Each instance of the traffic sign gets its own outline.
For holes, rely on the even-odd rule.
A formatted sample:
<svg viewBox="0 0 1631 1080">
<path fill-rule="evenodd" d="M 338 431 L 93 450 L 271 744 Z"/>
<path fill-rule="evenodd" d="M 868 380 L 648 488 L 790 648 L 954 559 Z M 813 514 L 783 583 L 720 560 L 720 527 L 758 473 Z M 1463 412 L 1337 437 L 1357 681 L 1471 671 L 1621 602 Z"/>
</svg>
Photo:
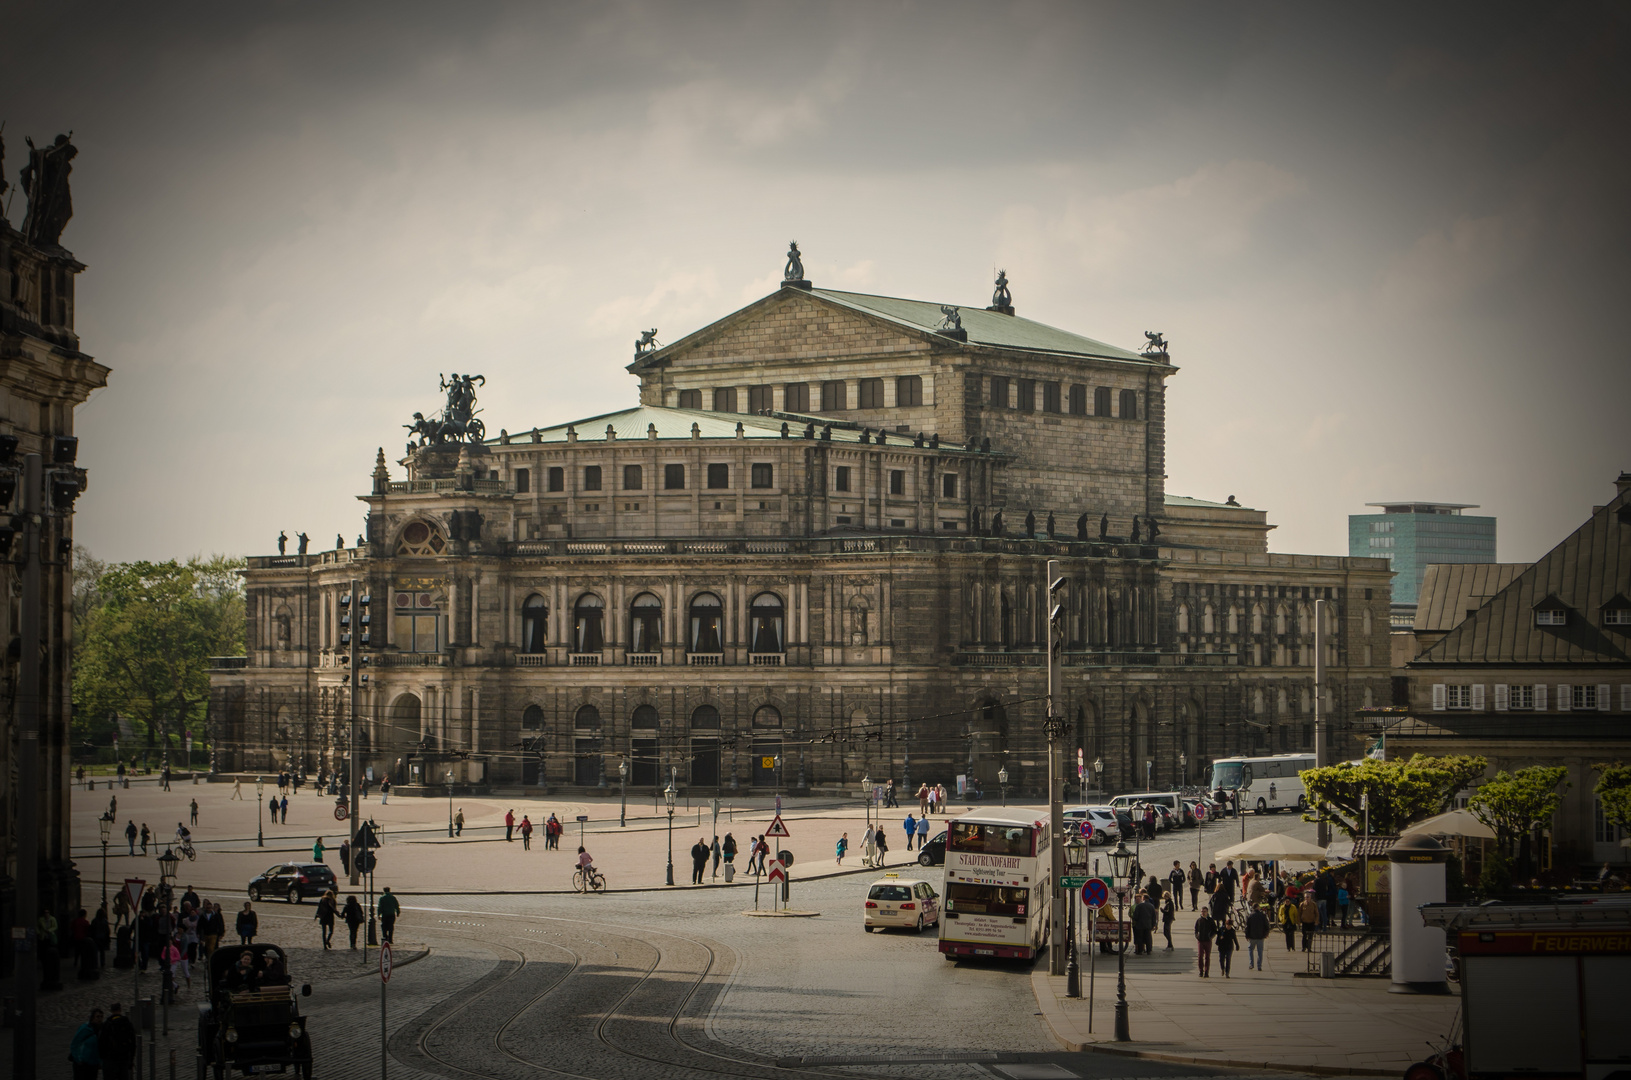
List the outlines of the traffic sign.
<svg viewBox="0 0 1631 1080">
<path fill-rule="evenodd" d="M 589 820 L 589 816 L 585 814 L 579 814 L 581 815 L 576 815 L 575 820 L 580 823 L 585 823 Z"/>
<path fill-rule="evenodd" d="M 1092 878 L 1085 881 L 1081 886 L 1082 901 L 1087 907 L 1098 908 L 1103 907 L 1109 900 L 1109 890 L 1102 878 Z"/>
<path fill-rule="evenodd" d="M 140 911 L 140 899 L 146 883 L 144 879 L 125 879 L 125 888 L 131 907 L 133 919 Z"/>
<path fill-rule="evenodd" d="M 790 838 L 790 834 L 779 813 L 763 835 L 769 837 Z"/>
<path fill-rule="evenodd" d="M 1067 875 L 1060 878 L 1061 886 L 1066 889 L 1074 889 L 1080 887 L 1089 880 L 1085 875 Z"/>
<path fill-rule="evenodd" d="M 1081 834 L 1084 839 L 1091 840 L 1095 832 L 1095 827 L 1091 821 L 1084 819 L 1081 823 L 1080 828 Z"/>
<path fill-rule="evenodd" d="M 1204 802 L 1195 804 L 1195 815 L 1198 820 L 1205 820 L 1208 815 L 1207 805 Z"/>
<path fill-rule="evenodd" d="M 345 821 L 349 817 L 347 803 L 343 799 L 335 805 L 334 816 L 337 821 Z"/>
<path fill-rule="evenodd" d="M 388 982 L 390 978 L 392 969 L 392 945 L 387 942 L 380 946 L 380 973 L 382 982 Z"/>
<path fill-rule="evenodd" d="M 780 860 L 771 860 L 768 865 L 767 882 L 774 882 L 780 880 L 785 882 L 786 878 L 785 868 L 783 864 Z"/>
</svg>

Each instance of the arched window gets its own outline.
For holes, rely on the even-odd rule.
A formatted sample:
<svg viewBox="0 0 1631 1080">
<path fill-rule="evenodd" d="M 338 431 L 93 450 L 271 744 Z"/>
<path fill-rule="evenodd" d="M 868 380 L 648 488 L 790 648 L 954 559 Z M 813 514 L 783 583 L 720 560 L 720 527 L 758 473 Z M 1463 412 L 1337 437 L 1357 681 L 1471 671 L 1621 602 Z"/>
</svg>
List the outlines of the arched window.
<svg viewBox="0 0 1631 1080">
<path fill-rule="evenodd" d="M 785 609 L 781 598 L 773 593 L 766 592 L 757 595 L 751 600 L 749 633 L 750 653 L 783 653 L 785 649 L 784 627 L 785 623 Z"/>
<path fill-rule="evenodd" d="M 547 640 L 547 625 L 548 613 L 547 602 L 540 594 L 532 594 L 524 602 L 522 612 L 522 652 L 530 654 L 544 653 Z"/>
<path fill-rule="evenodd" d="M 721 627 L 722 619 L 722 604 L 718 597 L 710 593 L 699 593 L 692 600 L 690 606 L 690 628 L 689 651 L 693 653 L 722 653 Z"/>
<path fill-rule="evenodd" d="M 1107 387 L 1096 387 L 1094 393 L 1094 416 L 1111 417 L 1111 389 Z"/>
<path fill-rule="evenodd" d="M 777 708 L 771 705 L 764 705 L 756 710 L 753 717 L 753 727 L 758 728 L 780 728 L 783 722 L 781 714 Z"/>
<path fill-rule="evenodd" d="M 531 731 L 541 730 L 544 726 L 544 714 L 540 706 L 534 704 L 526 707 L 522 713 L 521 722 L 522 730 Z"/>
<path fill-rule="evenodd" d="M 439 529 L 429 523 L 417 520 L 408 523 L 401 534 L 396 553 L 403 555 L 434 556 L 443 554 L 446 550 L 446 543 Z"/>
<path fill-rule="evenodd" d="M 694 710 L 691 716 L 691 729 L 696 730 L 718 730 L 720 726 L 720 714 L 715 706 L 707 705 L 701 705 Z"/>
<path fill-rule="evenodd" d="M 1232 604 L 1227 608 L 1226 623 L 1226 629 L 1229 634 L 1236 634 L 1239 630 L 1239 613 L 1237 608 Z"/>
<path fill-rule="evenodd" d="M 1251 616 L 1251 632 L 1259 634 L 1263 632 L 1264 626 L 1264 610 L 1261 604 L 1257 604 L 1253 606 Z"/>
<path fill-rule="evenodd" d="M 1014 640 L 1014 623 L 1015 615 L 1012 603 L 1005 589 L 1001 594 L 1000 613 L 1000 644 L 1005 647 L 1011 647 Z"/>
<path fill-rule="evenodd" d="M 601 718 L 597 707 L 591 704 L 584 704 L 577 709 L 574 718 L 574 728 L 580 731 L 594 731 L 598 733 L 601 725 Z"/>
<path fill-rule="evenodd" d="M 1179 604 L 1176 613 L 1176 628 L 1178 633 L 1184 634 L 1189 632 L 1189 610 L 1186 604 Z"/>
<path fill-rule="evenodd" d="M 1214 608 L 1210 603 L 1206 603 L 1203 609 L 1202 622 L 1202 633 L 1211 634 L 1215 632 Z"/>
<path fill-rule="evenodd" d="M 1281 604 L 1276 606 L 1275 617 L 1275 633 L 1283 635 L 1287 632 L 1288 611 L 1285 605 Z"/>
<path fill-rule="evenodd" d="M 574 610 L 574 626 L 573 651 L 579 653 L 600 652 L 604 645 L 604 607 L 600 597 L 587 592 L 577 600 Z"/>
<path fill-rule="evenodd" d="M 659 725 L 659 718 L 657 710 L 649 704 L 643 704 L 635 708 L 631 716 L 631 728 L 638 730 L 649 730 L 656 729 Z"/>
<path fill-rule="evenodd" d="M 661 622 L 662 610 L 661 601 L 651 593 L 642 593 L 633 600 L 630 611 L 631 625 L 629 650 L 634 653 L 649 653 L 657 651 L 661 641 Z"/>
<path fill-rule="evenodd" d="M 1124 419 L 1138 419 L 1138 399 L 1137 392 L 1133 390 L 1121 390 L 1120 395 L 1120 416 Z"/>
</svg>

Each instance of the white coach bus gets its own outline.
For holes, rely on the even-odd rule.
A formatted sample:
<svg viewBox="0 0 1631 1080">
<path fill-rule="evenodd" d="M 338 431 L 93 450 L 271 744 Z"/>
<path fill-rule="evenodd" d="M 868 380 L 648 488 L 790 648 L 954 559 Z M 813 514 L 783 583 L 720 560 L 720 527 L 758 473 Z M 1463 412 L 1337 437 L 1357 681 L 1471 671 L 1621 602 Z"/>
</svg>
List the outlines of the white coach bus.
<svg viewBox="0 0 1631 1080">
<path fill-rule="evenodd" d="M 1208 786 L 1215 795 L 1220 794 L 1226 798 L 1238 793 L 1241 810 L 1251 809 L 1260 814 L 1286 809 L 1305 810 L 1307 805 L 1306 790 L 1298 773 L 1315 767 L 1315 755 L 1309 753 L 1256 757 L 1235 757 L 1214 760 Z"/>
<path fill-rule="evenodd" d="M 945 859 L 945 898 L 940 925 L 939 949 L 948 960 L 969 957 L 1034 959 L 1047 941 L 1051 894 L 1050 834 L 1046 823 L 999 812 L 964 815 L 948 822 Z"/>
</svg>

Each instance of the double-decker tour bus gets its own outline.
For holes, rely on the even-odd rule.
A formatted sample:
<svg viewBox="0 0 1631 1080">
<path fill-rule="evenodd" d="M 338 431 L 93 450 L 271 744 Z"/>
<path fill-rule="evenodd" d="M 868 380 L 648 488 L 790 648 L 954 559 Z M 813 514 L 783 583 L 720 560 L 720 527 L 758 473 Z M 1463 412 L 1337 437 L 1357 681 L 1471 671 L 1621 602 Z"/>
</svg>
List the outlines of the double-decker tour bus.
<svg viewBox="0 0 1631 1080">
<path fill-rule="evenodd" d="M 1045 822 L 998 812 L 962 815 L 948 823 L 945 858 L 945 897 L 940 925 L 939 949 L 949 961 L 968 956 L 1034 959 L 1047 940 L 1052 884 L 1049 828 Z"/>
<path fill-rule="evenodd" d="M 1315 755 L 1307 753 L 1256 757 L 1234 757 L 1214 760 L 1208 787 L 1214 795 L 1226 803 L 1238 795 L 1240 810 L 1251 809 L 1260 814 L 1285 809 L 1304 810 L 1307 804 L 1306 790 L 1298 773 L 1315 767 Z"/>
</svg>

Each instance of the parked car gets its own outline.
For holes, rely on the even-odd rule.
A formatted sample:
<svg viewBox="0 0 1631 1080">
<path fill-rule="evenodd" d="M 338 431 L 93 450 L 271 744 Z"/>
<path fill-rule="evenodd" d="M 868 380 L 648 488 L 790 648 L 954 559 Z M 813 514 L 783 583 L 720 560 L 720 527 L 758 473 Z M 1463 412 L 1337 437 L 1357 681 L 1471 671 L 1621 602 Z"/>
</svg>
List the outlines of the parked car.
<svg viewBox="0 0 1631 1080">
<path fill-rule="evenodd" d="M 1068 808 L 1063 812 L 1068 833 L 1078 831 L 1083 820 L 1091 820 L 1095 831 L 1088 842 L 1093 845 L 1110 845 L 1121 837 L 1121 827 L 1115 811 L 1106 806 L 1077 806 Z"/>
<path fill-rule="evenodd" d="M 287 970 L 284 952 L 274 944 L 231 945 L 222 944 L 208 957 L 206 1001 L 199 1007 L 198 1040 L 200 1067 L 209 1066 L 216 1080 L 221 1080 L 230 1074 L 292 1070 L 299 1077 L 310 1078 L 312 1071 L 312 1045 Z M 239 966 L 244 953 L 251 957 L 247 975 Z M 310 996 L 311 986 L 302 985 L 299 996 Z"/>
<path fill-rule="evenodd" d="M 864 927 L 867 932 L 892 927 L 909 928 L 920 933 L 927 926 L 937 926 L 940 920 L 940 898 L 930 883 L 924 880 L 890 874 L 870 885 L 864 908 Z"/>
<path fill-rule="evenodd" d="M 918 853 L 917 861 L 922 867 L 944 866 L 947 834 L 946 830 L 941 830 L 938 834 L 924 843 Z"/>
<path fill-rule="evenodd" d="M 307 897 L 315 897 L 337 887 L 336 879 L 330 867 L 322 863 L 278 863 L 249 882 L 247 893 L 252 902 L 265 898 L 280 897 L 294 904 L 301 903 Z"/>
</svg>

